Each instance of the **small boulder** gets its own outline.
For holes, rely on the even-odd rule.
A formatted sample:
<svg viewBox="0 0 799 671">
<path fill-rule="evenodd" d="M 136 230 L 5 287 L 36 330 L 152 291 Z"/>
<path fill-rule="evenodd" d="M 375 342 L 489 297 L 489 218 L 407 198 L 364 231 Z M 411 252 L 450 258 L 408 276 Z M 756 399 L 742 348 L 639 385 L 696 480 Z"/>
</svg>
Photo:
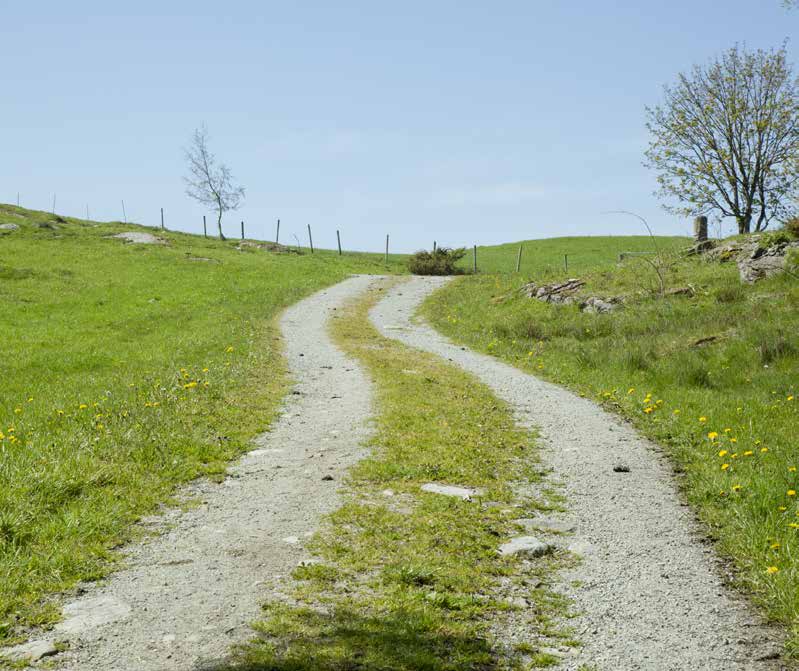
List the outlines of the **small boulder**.
<svg viewBox="0 0 799 671">
<path fill-rule="evenodd" d="M 552 546 L 544 542 L 533 536 L 521 536 L 512 539 L 500 546 L 499 553 L 504 556 L 514 556 L 519 555 L 525 557 L 539 557 L 548 554 L 553 550 Z"/>
<path fill-rule="evenodd" d="M 0 224 L 0 231 L 6 231 L 11 232 L 15 231 L 19 229 L 19 226 L 15 224 L 7 223 L 9 224 Z"/>
<path fill-rule="evenodd" d="M 605 313 L 615 311 L 621 304 L 621 300 L 617 298 L 602 298 L 594 296 L 586 299 L 580 303 L 580 309 L 585 312 L 594 313 Z"/>
<path fill-rule="evenodd" d="M 133 244 L 166 244 L 166 241 L 156 236 L 146 232 L 136 231 L 130 231 L 117 234 L 109 237 L 116 239 L 120 239 Z"/>
<path fill-rule="evenodd" d="M 58 649 L 54 642 L 50 640 L 35 640 L 24 644 L 19 645 L 0 651 L 0 658 L 5 658 L 13 662 L 35 662 L 43 658 L 58 654 Z"/>
<path fill-rule="evenodd" d="M 421 486 L 422 491 L 448 496 L 460 498 L 466 501 L 470 501 L 474 495 L 479 495 L 483 492 L 478 489 L 473 489 L 464 487 L 434 483 L 426 483 Z"/>
</svg>

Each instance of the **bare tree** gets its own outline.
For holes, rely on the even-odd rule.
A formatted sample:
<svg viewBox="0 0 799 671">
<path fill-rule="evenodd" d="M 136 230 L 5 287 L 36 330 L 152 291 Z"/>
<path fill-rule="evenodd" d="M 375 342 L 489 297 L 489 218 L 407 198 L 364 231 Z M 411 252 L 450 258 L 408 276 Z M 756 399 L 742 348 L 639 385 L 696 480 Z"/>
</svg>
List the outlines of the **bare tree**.
<svg viewBox="0 0 799 671">
<path fill-rule="evenodd" d="M 219 238 L 225 240 L 222 228 L 222 217 L 225 212 L 238 210 L 245 194 L 244 187 L 234 185 L 232 174 L 226 165 L 217 163 L 215 158 L 208 148 L 208 129 L 204 125 L 195 130 L 189 147 L 185 151 L 185 156 L 189 169 L 189 175 L 184 177 L 187 195 L 205 205 L 212 205 L 216 209 Z"/>
<path fill-rule="evenodd" d="M 659 194 L 665 201 L 667 210 L 685 215 L 700 215 L 716 211 L 721 217 L 735 217 L 740 234 L 750 232 L 754 220 L 756 231 L 764 230 L 771 220 L 785 218 L 799 186 L 799 85 L 788 64 L 785 47 L 775 50 L 750 52 L 736 46 L 704 67 L 696 66 L 689 75 L 680 74 L 676 85 L 665 87 L 665 104 L 647 110 L 649 128 L 652 138 L 646 154 L 647 164 L 658 172 Z"/>
</svg>

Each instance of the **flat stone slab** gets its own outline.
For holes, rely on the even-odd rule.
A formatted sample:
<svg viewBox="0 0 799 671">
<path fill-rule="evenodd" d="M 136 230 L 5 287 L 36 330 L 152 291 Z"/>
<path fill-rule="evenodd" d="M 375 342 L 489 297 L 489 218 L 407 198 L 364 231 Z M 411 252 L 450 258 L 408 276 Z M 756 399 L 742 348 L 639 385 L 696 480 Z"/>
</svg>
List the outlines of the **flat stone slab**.
<svg viewBox="0 0 799 671">
<path fill-rule="evenodd" d="M 64 606 L 63 613 L 65 619 L 54 627 L 55 631 L 65 634 L 79 634 L 83 631 L 128 618 L 131 612 L 130 605 L 111 596 L 100 596 L 95 598 L 84 599 Z"/>
<path fill-rule="evenodd" d="M 125 232 L 110 236 L 111 238 L 124 240 L 131 243 L 138 244 L 165 244 L 165 241 L 152 234 L 144 232 L 135 232 Z"/>
<path fill-rule="evenodd" d="M 482 494 L 482 490 L 450 485 L 446 485 L 435 483 L 426 483 L 421 486 L 422 491 L 448 496 L 457 497 L 469 502 L 473 496 Z"/>
<path fill-rule="evenodd" d="M 504 556 L 510 556 L 519 555 L 529 557 L 537 557 L 542 556 L 552 551 L 552 546 L 544 542 L 533 536 L 521 536 L 512 539 L 499 547 L 499 553 Z"/>
<path fill-rule="evenodd" d="M 15 224 L 9 224 L 0 224 L 0 231 L 15 231 L 19 229 L 19 226 Z"/>
<path fill-rule="evenodd" d="M 49 640 L 35 640 L 20 645 L 14 646 L 0 652 L 0 658 L 4 658 L 13 661 L 35 662 L 45 657 L 56 655 L 58 650 L 54 642 Z"/>
</svg>

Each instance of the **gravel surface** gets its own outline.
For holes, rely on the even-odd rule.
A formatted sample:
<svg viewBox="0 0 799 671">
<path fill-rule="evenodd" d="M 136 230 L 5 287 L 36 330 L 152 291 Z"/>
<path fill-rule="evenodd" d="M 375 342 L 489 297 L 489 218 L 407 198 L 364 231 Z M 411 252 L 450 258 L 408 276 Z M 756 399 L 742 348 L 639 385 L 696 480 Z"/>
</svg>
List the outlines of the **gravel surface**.
<svg viewBox="0 0 799 671">
<path fill-rule="evenodd" d="M 273 429 L 258 439 L 256 449 L 243 457 L 230 471 L 230 477 L 221 484 L 199 481 L 187 488 L 186 498 L 203 502 L 185 514 L 173 509 L 153 523 L 166 532 L 128 550 L 129 567 L 113 575 L 104 585 L 88 586 L 85 595 L 64 608 L 65 620 L 47 635 L 50 640 L 69 640 L 70 651 L 56 658 L 64 669 L 79 671 L 189 671 L 225 657 L 232 643 L 242 641 L 251 634 L 248 624 L 258 617 L 260 605 L 268 595 L 268 584 L 287 574 L 306 556 L 302 544 L 315 528 L 320 517 L 336 507 L 338 483 L 345 469 L 363 456 L 362 444 L 369 433 L 365 424 L 371 409 L 370 381 L 354 361 L 344 356 L 330 341 L 325 327 L 333 309 L 365 290 L 373 280 L 368 277 L 354 277 L 288 308 L 281 322 L 289 368 L 296 385 Z"/>
<path fill-rule="evenodd" d="M 769 670 L 783 668 L 775 658 L 781 644 L 742 598 L 723 585 L 719 564 L 711 546 L 704 542 L 692 514 L 679 497 L 668 463 L 656 445 L 639 436 L 633 428 L 591 402 L 492 358 L 451 343 L 427 325 L 412 324 L 411 317 L 424 298 L 447 280 L 439 278 L 415 278 L 392 289 L 371 313 L 372 320 L 385 336 L 443 357 L 476 375 L 514 408 L 520 424 L 540 429 L 544 457 L 564 486 L 568 511 L 557 524 L 576 529 L 572 535 L 556 537 L 556 542 L 584 558 L 576 568 L 562 572 L 564 591 L 574 599 L 579 618 L 573 623 L 584 647 L 560 668 L 577 669 L 582 665 L 607 671 L 692 671 Z M 613 471 L 622 455 L 630 472 Z M 578 588 L 567 588 L 574 581 L 580 581 Z"/>
</svg>

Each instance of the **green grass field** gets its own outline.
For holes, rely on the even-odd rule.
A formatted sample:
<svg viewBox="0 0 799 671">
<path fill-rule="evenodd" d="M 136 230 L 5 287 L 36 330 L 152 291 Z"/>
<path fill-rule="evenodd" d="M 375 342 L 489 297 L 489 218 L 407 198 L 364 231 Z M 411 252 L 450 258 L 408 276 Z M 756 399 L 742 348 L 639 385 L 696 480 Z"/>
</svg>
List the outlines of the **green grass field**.
<svg viewBox="0 0 799 671">
<path fill-rule="evenodd" d="M 52 622 L 58 615 L 58 604 L 46 596 L 107 573 L 114 564 L 114 547 L 132 536 L 135 521 L 169 499 L 177 484 L 200 475 L 220 476 L 228 459 L 247 449 L 251 438 L 266 428 L 287 385 L 274 319 L 283 307 L 354 272 L 404 271 L 404 258 L 393 256 L 387 269 L 381 255 L 320 253 L 303 255 L 234 249 L 238 241 L 227 242 L 115 223 L 100 224 L 0 205 L 0 224 L 17 224 L 19 231 L 0 231 L 0 307 L 4 319 L 0 353 L 0 644 L 12 642 L 27 625 Z M 131 245 L 107 236 L 128 230 L 149 230 L 168 240 L 167 245 Z"/>
<path fill-rule="evenodd" d="M 460 278 L 430 298 L 423 311 L 440 330 L 457 340 L 504 359 L 525 370 L 570 387 L 629 418 L 641 431 L 666 445 L 687 496 L 726 558 L 738 584 L 750 593 L 772 619 L 784 623 L 791 631 L 789 648 L 796 654 L 799 644 L 799 474 L 799 281 L 788 273 L 753 285 L 741 285 L 735 263 L 722 264 L 670 255 L 666 277 L 666 288 L 693 287 L 695 295 L 658 296 L 656 275 L 642 259 L 630 259 L 621 264 L 609 262 L 618 247 L 596 248 L 596 265 L 570 274 L 587 280 L 586 295 L 626 296 L 626 306 L 611 314 L 582 313 L 575 305 L 559 306 L 528 299 L 517 291 L 528 274 L 534 280 L 565 278 L 551 269 L 519 275 L 486 274 Z M 545 241 L 549 249 L 562 255 L 575 248 L 569 240 Z M 495 265 L 504 268 L 512 261 L 512 244 Z"/>
<path fill-rule="evenodd" d="M 616 262 L 620 253 L 652 252 L 653 240 L 646 236 L 596 236 L 592 237 L 564 237 L 525 241 L 477 248 L 478 271 L 484 273 L 506 273 L 515 272 L 519 247 L 523 247 L 520 268 L 521 274 L 533 274 L 537 277 L 581 273 L 602 265 Z M 688 238 L 672 237 L 657 237 L 655 243 L 661 250 L 687 247 L 689 242 Z M 473 267 L 473 252 L 469 249 L 466 256 L 458 265 L 470 271 Z"/>
</svg>

